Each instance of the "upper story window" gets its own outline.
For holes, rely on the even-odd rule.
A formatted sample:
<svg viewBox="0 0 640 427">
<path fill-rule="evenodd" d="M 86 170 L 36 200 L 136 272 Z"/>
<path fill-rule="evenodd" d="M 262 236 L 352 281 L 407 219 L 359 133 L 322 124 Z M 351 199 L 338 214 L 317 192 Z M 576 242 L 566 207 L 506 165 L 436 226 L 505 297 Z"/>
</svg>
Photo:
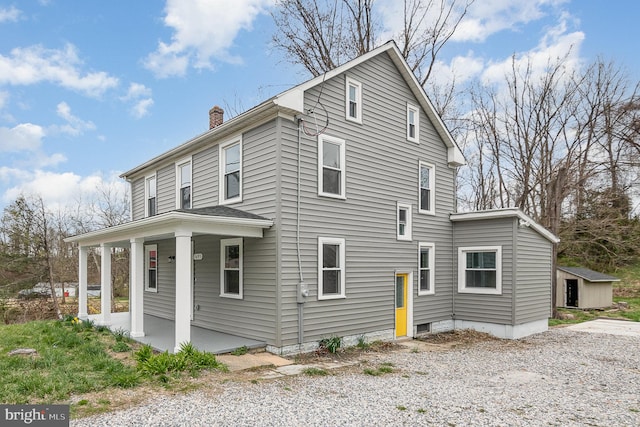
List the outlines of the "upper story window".
<svg viewBox="0 0 640 427">
<path fill-rule="evenodd" d="M 462 293 L 495 294 L 502 294 L 502 265 L 501 246 L 487 246 L 485 247 L 464 247 L 458 249 L 458 291 Z"/>
<path fill-rule="evenodd" d="M 352 121 L 359 123 L 362 123 L 362 84 L 348 77 L 346 79 L 346 119 Z"/>
<path fill-rule="evenodd" d="M 242 299 L 243 295 L 243 243 L 242 238 L 236 238 L 232 239 L 221 239 L 221 260 L 220 295 L 224 297 Z"/>
<path fill-rule="evenodd" d="M 414 142 L 419 142 L 419 109 L 413 105 L 407 104 L 407 140 Z"/>
<path fill-rule="evenodd" d="M 408 241 L 412 240 L 412 227 L 411 208 L 410 204 L 397 203 L 397 240 L 406 240 Z"/>
<path fill-rule="evenodd" d="M 145 245 L 145 266 L 146 272 L 144 280 L 145 291 L 156 292 L 158 291 L 157 280 L 158 258 L 157 245 Z"/>
<path fill-rule="evenodd" d="M 419 213 L 435 214 L 435 197 L 434 184 L 435 166 L 426 163 L 419 162 Z"/>
<path fill-rule="evenodd" d="M 240 140 L 234 140 L 220 145 L 220 175 L 219 179 L 220 185 L 219 204 L 231 203 L 241 201 L 242 195 L 242 148 Z"/>
<path fill-rule="evenodd" d="M 318 166 L 318 195 L 339 198 L 346 198 L 345 185 L 345 141 L 341 139 L 332 137 L 325 135 L 319 135 L 318 140 L 319 163 Z"/>
<path fill-rule="evenodd" d="M 157 192 L 156 183 L 156 174 L 150 176 L 145 179 L 145 198 L 146 202 L 145 207 L 145 215 L 147 217 L 156 215 L 157 211 L 157 200 L 156 196 Z"/>
<path fill-rule="evenodd" d="M 345 240 L 341 238 L 336 238 L 318 237 L 318 299 L 330 299 L 345 298 Z"/>
<path fill-rule="evenodd" d="M 432 243 L 419 242 L 419 247 L 418 260 L 419 276 L 418 295 L 427 295 L 435 293 L 434 281 L 435 261 L 435 245 Z"/>
<path fill-rule="evenodd" d="M 180 162 L 176 164 L 177 200 L 176 204 L 178 209 L 191 209 L 192 205 L 192 177 L 191 158 Z"/>
</svg>

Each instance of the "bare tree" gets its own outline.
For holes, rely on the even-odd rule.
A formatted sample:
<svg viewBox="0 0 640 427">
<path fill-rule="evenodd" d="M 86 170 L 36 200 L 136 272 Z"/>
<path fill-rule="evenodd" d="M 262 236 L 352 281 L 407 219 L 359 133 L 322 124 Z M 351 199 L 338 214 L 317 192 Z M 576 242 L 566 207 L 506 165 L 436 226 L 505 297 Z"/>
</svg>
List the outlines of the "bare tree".
<svg viewBox="0 0 640 427">
<path fill-rule="evenodd" d="M 375 7 L 374 0 L 280 0 L 272 15 L 278 31 L 273 36 L 274 45 L 285 52 L 288 60 L 293 63 L 303 65 L 315 77 L 373 49 L 388 40 L 380 40 L 376 37 L 383 27 L 379 12 Z M 404 57 L 422 85 L 428 81 L 439 53 L 452 36 L 474 0 L 403 0 L 403 28 L 393 35 Z"/>
</svg>

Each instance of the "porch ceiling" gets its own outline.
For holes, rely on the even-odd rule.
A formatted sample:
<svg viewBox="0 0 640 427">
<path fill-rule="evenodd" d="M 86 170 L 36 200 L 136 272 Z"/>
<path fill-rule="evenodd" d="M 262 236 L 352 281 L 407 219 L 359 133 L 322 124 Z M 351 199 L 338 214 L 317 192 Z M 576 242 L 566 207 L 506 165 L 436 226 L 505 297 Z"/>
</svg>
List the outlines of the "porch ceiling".
<svg viewBox="0 0 640 427">
<path fill-rule="evenodd" d="M 203 234 L 262 238 L 264 229 L 270 228 L 273 224 L 272 220 L 254 214 L 223 206 L 210 207 L 188 210 L 176 210 L 107 228 L 86 233 L 66 238 L 66 242 L 79 244 L 81 246 L 97 246 L 104 244 L 127 247 L 132 239 L 156 239 L 171 238 L 177 233 L 191 232 L 194 236 Z"/>
</svg>

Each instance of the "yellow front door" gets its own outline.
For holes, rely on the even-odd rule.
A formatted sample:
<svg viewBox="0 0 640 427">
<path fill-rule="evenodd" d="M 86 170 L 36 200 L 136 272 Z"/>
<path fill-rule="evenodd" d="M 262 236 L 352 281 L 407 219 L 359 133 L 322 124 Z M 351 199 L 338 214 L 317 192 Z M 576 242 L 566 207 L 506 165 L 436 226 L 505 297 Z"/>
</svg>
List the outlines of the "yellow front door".
<svg viewBox="0 0 640 427">
<path fill-rule="evenodd" d="M 408 274 L 396 274 L 395 307 L 395 321 L 396 337 L 407 336 L 407 294 Z"/>
</svg>

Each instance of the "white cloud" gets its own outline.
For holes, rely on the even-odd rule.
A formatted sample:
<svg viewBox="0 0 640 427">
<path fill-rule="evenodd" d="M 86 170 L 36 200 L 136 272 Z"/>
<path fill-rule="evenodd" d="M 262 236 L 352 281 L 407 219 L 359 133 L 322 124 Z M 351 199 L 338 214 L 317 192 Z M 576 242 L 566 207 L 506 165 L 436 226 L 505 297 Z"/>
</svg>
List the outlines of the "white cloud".
<svg viewBox="0 0 640 427">
<path fill-rule="evenodd" d="M 9 97 L 9 93 L 5 91 L 0 91 L 0 110 L 2 110 L 5 106 Z"/>
<path fill-rule="evenodd" d="M 22 12 L 14 6 L 6 8 L 0 6 L 0 23 L 9 22 L 17 22 L 20 17 Z"/>
<path fill-rule="evenodd" d="M 95 130 L 96 126 L 90 121 L 85 121 L 73 115 L 69 106 L 66 102 L 60 102 L 57 106 L 56 110 L 59 117 L 63 118 L 68 123 L 61 126 L 53 126 L 52 130 L 68 134 L 72 136 L 77 136 L 81 135 L 86 131 Z"/>
<path fill-rule="evenodd" d="M 456 84 L 462 84 L 471 80 L 479 75 L 484 70 L 484 59 L 475 56 L 473 52 L 469 52 L 466 56 L 456 56 L 448 63 L 438 60 L 434 65 L 430 79 L 432 84 L 445 86 L 452 83 L 454 79 Z"/>
<path fill-rule="evenodd" d="M 31 196 L 41 196 L 47 208 L 54 210 L 77 205 L 81 200 L 90 200 L 97 197 L 99 189 L 111 188 L 119 194 L 125 194 L 128 190 L 127 184 L 117 177 L 117 173 L 110 174 L 106 177 L 98 173 L 83 177 L 72 172 L 57 173 L 38 169 L 32 172 L 17 173 L 0 168 L 0 179 L 4 176 L 9 175 L 21 181 L 7 190 L 2 196 L 2 203 L 13 203 L 20 195 Z"/>
<path fill-rule="evenodd" d="M 83 72 L 81 68 L 83 64 L 79 57 L 75 46 L 67 44 L 64 49 L 47 49 L 38 45 L 22 48 L 14 48 L 8 56 L 0 55 L 0 84 L 21 85 L 29 85 L 39 83 L 44 81 L 59 85 L 65 88 L 79 91 L 90 96 L 100 96 L 106 91 L 118 85 L 118 79 L 105 72 Z"/>
<path fill-rule="evenodd" d="M 125 96 L 121 97 L 121 101 L 127 102 L 129 101 L 133 103 L 129 111 L 132 116 L 139 119 L 149 114 L 149 110 L 154 103 L 153 99 L 151 98 L 152 90 L 144 85 L 137 83 L 131 83 Z"/>
<path fill-rule="evenodd" d="M 556 26 L 549 29 L 534 49 L 515 55 L 515 68 L 530 66 L 532 75 L 534 77 L 543 75 L 547 70 L 548 65 L 555 62 L 559 59 L 564 59 L 567 71 L 574 70 L 581 66 L 580 49 L 586 35 L 582 31 L 567 32 L 567 16 L 563 15 Z M 503 82 L 505 76 L 513 66 L 513 61 L 510 57 L 502 61 L 490 64 L 482 74 L 482 81 L 489 84 Z"/>
<path fill-rule="evenodd" d="M 130 111 L 133 116 L 138 119 L 148 115 L 148 110 L 154 103 L 153 99 L 149 98 L 147 98 L 137 101 Z"/>
<path fill-rule="evenodd" d="M 251 30 L 253 22 L 259 14 L 265 12 L 267 6 L 274 4 L 275 0 L 235 0 L 232 5 L 226 0 L 167 0 L 164 22 L 166 26 L 174 29 L 170 44 L 160 40 L 157 49 L 145 58 L 144 65 L 158 77 L 183 76 L 190 65 L 197 69 L 212 68 L 212 59 L 235 63 L 240 60 L 228 52 L 240 30 Z"/>
<path fill-rule="evenodd" d="M 44 129 L 40 126 L 29 123 L 23 123 L 12 128 L 0 127 L 0 152 L 13 152 L 28 151 L 32 152 L 40 149 L 45 133 Z"/>
</svg>

